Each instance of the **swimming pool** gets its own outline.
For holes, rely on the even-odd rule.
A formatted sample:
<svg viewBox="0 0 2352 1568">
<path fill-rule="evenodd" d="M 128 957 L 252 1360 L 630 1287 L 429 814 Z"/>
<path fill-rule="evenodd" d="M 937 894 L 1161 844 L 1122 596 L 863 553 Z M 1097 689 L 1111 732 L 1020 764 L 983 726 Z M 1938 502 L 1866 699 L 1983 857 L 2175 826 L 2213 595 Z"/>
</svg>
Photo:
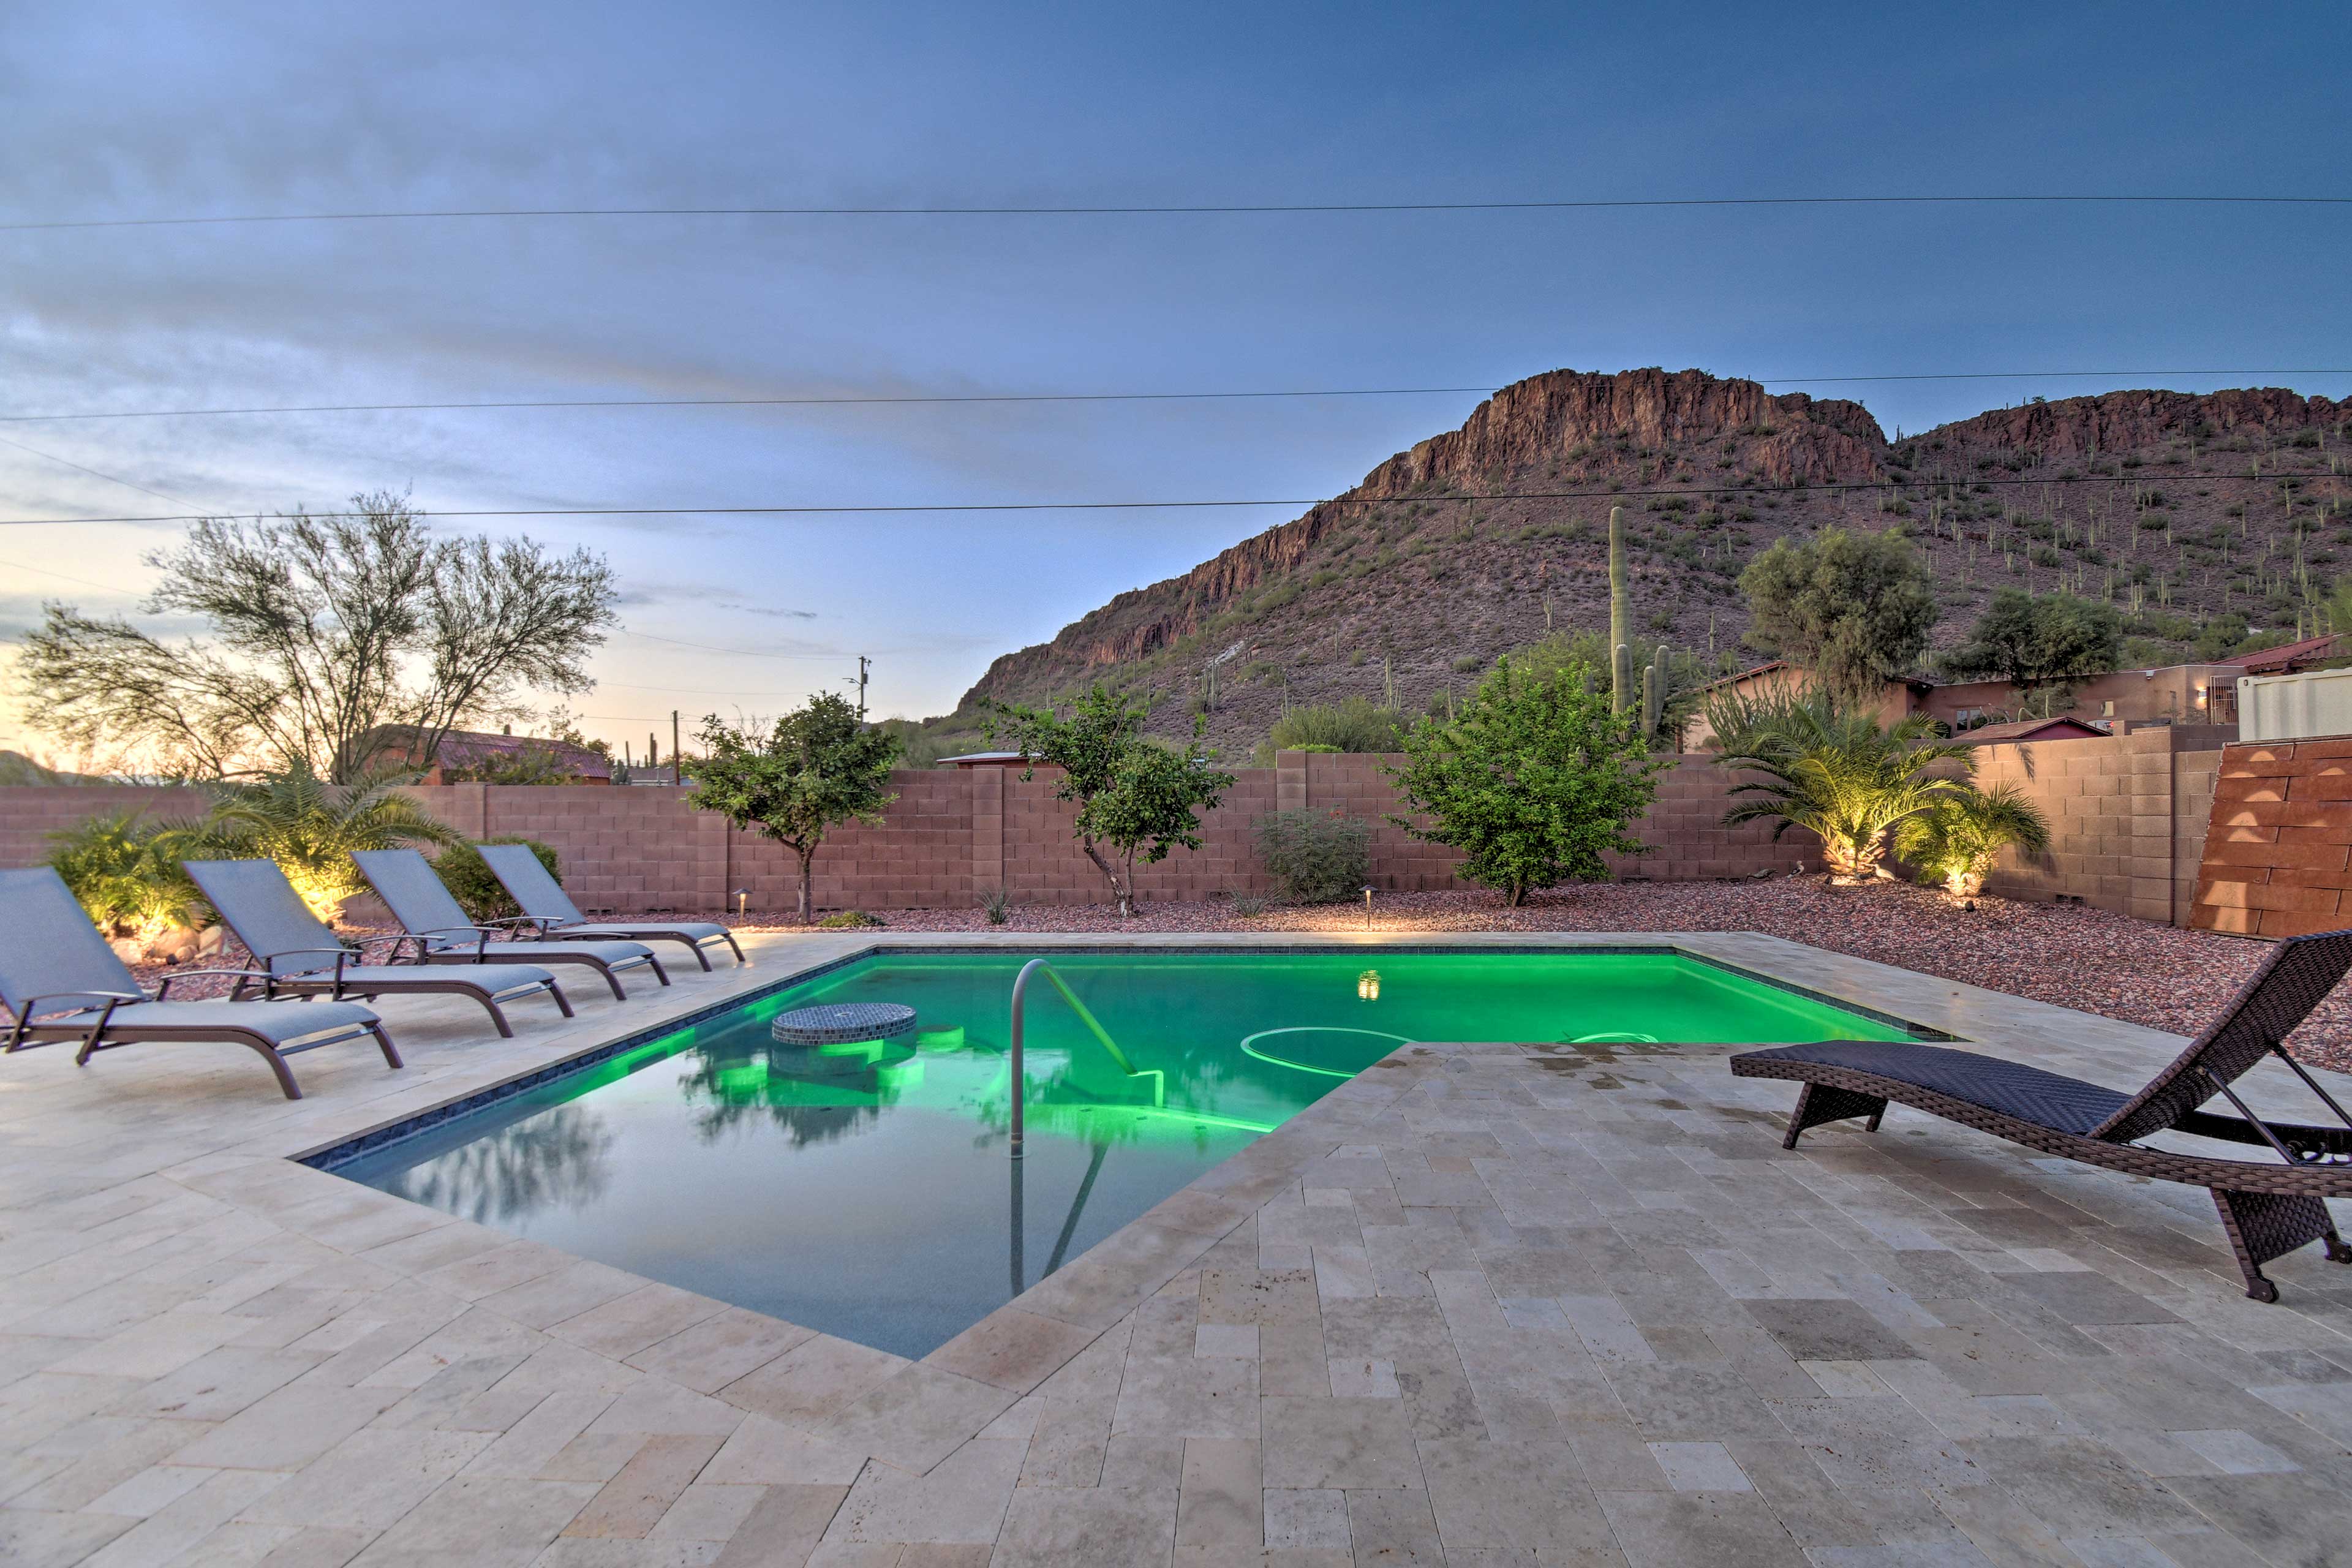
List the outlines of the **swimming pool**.
<svg viewBox="0 0 2352 1568">
<path fill-rule="evenodd" d="M 808 974 L 701 1021 L 456 1115 L 317 1157 L 314 1163 L 392 1194 L 650 1278 L 908 1357 L 920 1357 L 1380 1058 L 1413 1041 L 1782 1042 L 1911 1037 L 1904 1026 L 1671 951 L 883 951 Z M 911 1005 L 919 1033 L 892 1041 L 821 1049 L 778 1045 L 770 1021 L 788 1008 L 852 1001 Z M 1026 1158 L 1008 1159 L 1007 1002 L 1016 973 L 1046 956 L 1127 1058 L 1122 1065 L 1047 986 L 1031 987 L 1025 1030 Z"/>
</svg>

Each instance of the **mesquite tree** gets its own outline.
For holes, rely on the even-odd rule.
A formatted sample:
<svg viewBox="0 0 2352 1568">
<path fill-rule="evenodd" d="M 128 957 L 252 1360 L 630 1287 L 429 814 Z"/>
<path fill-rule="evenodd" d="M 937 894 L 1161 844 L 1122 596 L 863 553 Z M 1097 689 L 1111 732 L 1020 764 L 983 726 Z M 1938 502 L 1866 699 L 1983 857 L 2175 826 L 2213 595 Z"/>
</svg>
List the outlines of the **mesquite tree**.
<svg viewBox="0 0 2352 1568">
<path fill-rule="evenodd" d="M 197 521 L 182 547 L 145 558 L 164 575 L 143 609 L 203 620 L 210 635 L 171 642 L 119 616 L 100 619 L 55 602 L 26 641 L 17 672 L 31 722 L 87 752 L 108 746 L 135 752 L 163 771 L 215 778 L 309 771 L 337 785 L 360 782 L 394 728 L 426 761 L 453 727 L 527 716 L 526 691 L 581 692 L 593 687 L 584 664 L 615 620 L 614 575 L 603 558 L 583 549 L 558 556 L 530 540 L 439 539 L 399 495 L 356 495 L 350 512 Z"/>
<path fill-rule="evenodd" d="M 698 734 L 709 755 L 693 764 L 693 805 L 722 813 L 739 828 L 755 831 L 793 850 L 799 859 L 798 911 L 803 925 L 813 917 L 813 868 L 816 851 L 831 828 L 854 821 L 877 823 L 897 796 L 889 788 L 891 769 L 899 753 L 899 740 L 862 721 L 854 705 L 837 694 L 821 693 L 802 708 L 777 720 L 766 735 L 709 716 Z"/>
<path fill-rule="evenodd" d="M 1214 808 L 1235 777 L 1215 769 L 1202 736 L 1203 721 L 1196 718 L 1192 739 L 1180 750 L 1142 736 L 1150 704 L 1129 705 L 1098 683 L 1075 703 L 1067 720 L 1048 710 L 995 703 L 987 731 L 992 738 L 1000 731 L 1031 764 L 1021 775 L 1025 782 L 1040 764 L 1062 769 L 1055 797 L 1078 805 L 1074 829 L 1087 856 L 1103 875 L 1123 919 L 1134 913 L 1136 864 L 1160 862 L 1175 847 L 1200 848 L 1199 811 Z"/>
</svg>

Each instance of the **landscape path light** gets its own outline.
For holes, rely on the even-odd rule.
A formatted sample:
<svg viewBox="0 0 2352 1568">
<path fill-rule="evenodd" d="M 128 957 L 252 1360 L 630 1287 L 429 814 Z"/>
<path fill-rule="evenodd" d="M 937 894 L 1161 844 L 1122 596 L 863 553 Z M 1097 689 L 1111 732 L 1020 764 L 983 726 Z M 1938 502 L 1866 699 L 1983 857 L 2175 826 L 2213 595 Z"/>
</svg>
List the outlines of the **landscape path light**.
<svg viewBox="0 0 2352 1568">
<path fill-rule="evenodd" d="M 1366 930 L 1370 932 L 1373 928 L 1373 911 L 1372 903 L 1375 888 L 1368 884 L 1361 890 L 1365 899 Z"/>
<path fill-rule="evenodd" d="M 747 917 L 748 889 L 740 888 L 733 891 L 738 902 L 738 916 L 740 921 Z"/>
</svg>

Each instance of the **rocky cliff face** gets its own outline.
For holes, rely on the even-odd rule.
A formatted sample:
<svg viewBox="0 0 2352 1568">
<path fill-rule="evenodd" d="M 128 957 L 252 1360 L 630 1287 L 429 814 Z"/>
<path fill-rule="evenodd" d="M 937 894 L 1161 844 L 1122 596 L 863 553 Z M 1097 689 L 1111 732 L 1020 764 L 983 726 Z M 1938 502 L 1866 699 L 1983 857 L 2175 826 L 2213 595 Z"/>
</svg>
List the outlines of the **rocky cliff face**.
<svg viewBox="0 0 2352 1568">
<path fill-rule="evenodd" d="M 1650 368 L 1614 374 L 1557 371 L 1503 388 L 1464 423 L 1378 465 L 1355 488 L 1170 580 L 1122 594 L 1044 644 L 998 658 L 965 700 L 1046 700 L 1097 678 L 1154 696 L 1161 729 L 1204 702 L 1214 735 L 1231 746 L 1255 742 L 1285 703 L 1364 695 L 1417 707 L 1475 679 L 1475 667 L 1547 631 L 1599 626 L 1605 618 L 1603 523 L 1612 502 L 1626 507 L 1634 539 L 1632 588 L 1643 633 L 1735 660 L 1746 616 L 1734 584 L 1746 560 L 1778 538 L 1832 525 L 1905 528 L 1931 559 L 1948 597 L 1942 640 L 1953 640 L 1995 585 L 2063 586 L 2152 614 L 2189 616 L 2225 606 L 2277 615 L 2284 538 L 2301 574 L 2328 567 L 2336 531 L 2352 546 L 2345 500 L 2346 406 L 2272 388 L 2193 395 L 2132 391 L 1996 410 L 1891 444 L 1861 404 L 1769 393 L 1754 382 Z"/>
</svg>

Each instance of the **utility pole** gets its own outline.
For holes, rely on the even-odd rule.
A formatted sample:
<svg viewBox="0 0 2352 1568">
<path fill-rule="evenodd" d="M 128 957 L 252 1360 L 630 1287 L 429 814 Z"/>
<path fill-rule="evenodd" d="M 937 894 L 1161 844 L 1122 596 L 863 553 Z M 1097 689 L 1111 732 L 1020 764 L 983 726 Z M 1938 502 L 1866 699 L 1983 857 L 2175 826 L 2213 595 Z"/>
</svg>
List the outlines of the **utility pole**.
<svg viewBox="0 0 2352 1568">
<path fill-rule="evenodd" d="M 860 655 L 858 658 L 859 668 L 857 679 L 858 698 L 858 716 L 861 721 L 866 717 L 866 691 L 871 662 L 869 657 Z"/>
<path fill-rule="evenodd" d="M 678 710 L 674 710 L 672 714 L 673 727 L 672 766 L 674 786 L 682 784 L 680 752 L 680 730 Z"/>
</svg>

